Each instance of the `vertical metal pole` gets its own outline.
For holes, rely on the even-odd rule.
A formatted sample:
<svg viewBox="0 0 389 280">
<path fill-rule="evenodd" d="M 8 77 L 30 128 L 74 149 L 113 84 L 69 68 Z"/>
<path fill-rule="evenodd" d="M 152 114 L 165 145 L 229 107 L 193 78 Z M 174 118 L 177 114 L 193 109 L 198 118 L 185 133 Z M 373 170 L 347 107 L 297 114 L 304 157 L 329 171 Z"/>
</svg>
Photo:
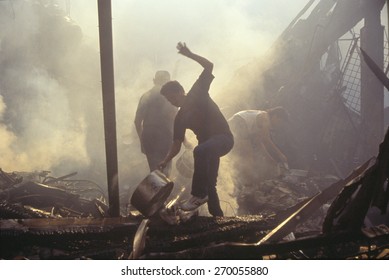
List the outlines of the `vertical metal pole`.
<svg viewBox="0 0 389 280">
<path fill-rule="evenodd" d="M 101 68 L 102 88 L 103 106 L 104 122 L 105 140 L 107 175 L 109 202 L 109 212 L 111 216 L 116 217 L 120 216 L 119 192 L 118 179 L 117 141 L 116 136 L 116 124 L 115 101 L 114 75 L 113 56 L 112 31 L 112 23 L 111 0 L 98 0 L 99 35 Z"/>
</svg>

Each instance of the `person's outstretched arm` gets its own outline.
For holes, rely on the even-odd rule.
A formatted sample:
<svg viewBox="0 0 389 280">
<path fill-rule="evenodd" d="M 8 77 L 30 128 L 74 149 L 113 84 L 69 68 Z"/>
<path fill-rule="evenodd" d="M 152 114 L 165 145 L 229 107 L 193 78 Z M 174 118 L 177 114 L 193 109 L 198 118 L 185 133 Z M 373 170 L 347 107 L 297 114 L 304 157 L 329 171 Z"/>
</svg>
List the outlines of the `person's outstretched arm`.
<svg viewBox="0 0 389 280">
<path fill-rule="evenodd" d="M 178 52 L 183 55 L 197 62 L 206 70 L 212 73 L 213 67 L 213 63 L 211 62 L 207 59 L 190 51 L 188 47 L 187 47 L 185 43 L 179 42 L 177 45 Z"/>
</svg>

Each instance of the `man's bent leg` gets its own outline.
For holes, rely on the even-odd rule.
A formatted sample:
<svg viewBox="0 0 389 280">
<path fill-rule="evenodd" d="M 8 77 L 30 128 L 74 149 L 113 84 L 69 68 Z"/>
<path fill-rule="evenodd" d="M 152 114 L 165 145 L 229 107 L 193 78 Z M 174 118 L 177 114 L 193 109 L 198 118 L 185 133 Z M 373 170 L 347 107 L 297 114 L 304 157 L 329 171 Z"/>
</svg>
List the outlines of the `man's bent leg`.
<svg viewBox="0 0 389 280">
<path fill-rule="evenodd" d="M 208 198 L 208 209 L 209 213 L 213 216 L 225 216 L 220 206 L 220 202 L 217 191 L 216 187 L 219 167 L 220 161 L 220 157 L 228 153 L 232 149 L 233 143 L 233 138 L 226 135 L 218 135 L 210 139 L 212 140 L 210 142 L 211 149 L 208 160 L 207 180 Z"/>
<path fill-rule="evenodd" d="M 208 179 L 209 179 L 207 184 L 208 186 L 208 209 L 209 213 L 213 216 L 222 216 L 224 215 L 222 210 L 220 206 L 220 203 L 216 188 L 218 172 L 220 160 L 217 156 L 216 158 L 214 158 L 210 159 Z"/>
<path fill-rule="evenodd" d="M 208 195 L 207 188 L 206 189 L 207 180 L 208 158 L 208 147 L 207 142 L 204 142 L 195 147 L 193 151 L 194 163 L 194 171 L 192 179 L 192 186 L 191 195 L 202 198 Z"/>
<path fill-rule="evenodd" d="M 194 172 L 192 180 L 192 189 L 191 194 L 200 198 L 204 197 L 209 194 L 210 189 L 213 193 L 213 197 L 218 200 L 217 195 L 215 196 L 216 191 L 211 190 L 211 188 L 215 188 L 219 165 L 219 158 L 224 155 L 228 153 L 231 149 L 233 145 L 233 138 L 227 135 L 217 135 L 200 144 L 195 148 L 193 152 L 194 158 Z"/>
</svg>

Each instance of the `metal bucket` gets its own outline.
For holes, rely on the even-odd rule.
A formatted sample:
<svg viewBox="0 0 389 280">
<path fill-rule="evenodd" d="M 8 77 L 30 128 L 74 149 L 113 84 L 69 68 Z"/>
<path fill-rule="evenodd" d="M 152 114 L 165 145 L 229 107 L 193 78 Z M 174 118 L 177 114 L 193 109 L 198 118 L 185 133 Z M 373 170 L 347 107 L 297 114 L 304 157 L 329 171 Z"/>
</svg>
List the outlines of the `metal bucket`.
<svg viewBox="0 0 389 280">
<path fill-rule="evenodd" d="M 176 163 L 176 168 L 182 176 L 188 178 L 192 178 L 194 170 L 194 166 L 193 151 L 188 149 L 186 150 L 185 150 L 177 160 Z"/>
<path fill-rule="evenodd" d="M 152 217 L 155 213 L 161 209 L 171 192 L 173 188 L 174 183 L 163 173 L 159 170 L 154 170 L 139 184 L 132 195 L 130 202 L 136 209 L 146 217 Z"/>
</svg>

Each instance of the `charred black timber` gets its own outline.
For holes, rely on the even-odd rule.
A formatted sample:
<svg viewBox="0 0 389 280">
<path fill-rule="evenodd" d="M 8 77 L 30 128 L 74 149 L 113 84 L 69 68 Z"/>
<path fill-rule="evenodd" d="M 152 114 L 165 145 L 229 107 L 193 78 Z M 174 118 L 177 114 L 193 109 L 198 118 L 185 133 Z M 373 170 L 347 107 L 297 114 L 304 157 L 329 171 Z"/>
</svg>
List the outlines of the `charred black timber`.
<svg viewBox="0 0 389 280">
<path fill-rule="evenodd" d="M 374 206 L 381 210 L 381 214 L 385 214 L 388 208 L 389 200 L 389 190 L 386 186 L 389 178 L 389 129 L 388 129 L 384 140 L 379 147 L 379 152 L 375 164 L 368 168 L 361 177 L 346 186 L 339 194 L 332 204 L 328 211 L 323 224 L 323 231 L 324 233 L 342 230 L 357 230 L 363 227 L 366 215 L 370 207 Z"/>
<path fill-rule="evenodd" d="M 220 243 L 202 247 L 190 248 L 177 252 L 148 252 L 140 259 L 227 259 L 232 260 L 237 259 L 241 259 L 245 260 L 250 259 L 273 258 L 278 259 L 349 259 L 368 258 L 375 259 L 383 251 L 389 248 L 389 234 L 380 235 L 373 238 L 369 238 L 360 232 L 337 232 L 337 233 L 322 235 L 314 235 L 297 239 L 292 241 L 282 241 L 275 243 L 263 244 L 259 245 L 252 243 L 236 243 L 232 242 Z M 360 248 L 370 248 L 365 251 Z M 388 258 L 387 253 L 384 257 Z"/>
<path fill-rule="evenodd" d="M 148 237 L 146 245 L 146 250 L 156 252 L 175 252 L 192 248 L 197 248 L 206 246 L 209 244 L 214 244 L 226 242 L 234 242 L 251 243 L 256 242 L 262 238 L 267 232 L 275 226 L 277 222 L 272 217 L 266 218 L 260 215 L 246 215 L 248 216 L 226 217 L 221 217 L 215 218 L 198 216 L 193 221 L 177 226 L 171 226 L 164 223 L 157 223 L 151 224 L 148 233 Z"/>
<path fill-rule="evenodd" d="M 381 234 L 370 236 L 361 231 L 345 232 L 336 232 L 328 234 L 305 234 L 292 241 L 282 241 L 275 243 L 258 244 L 258 242 L 277 221 L 266 219 L 262 216 L 242 216 L 217 218 L 209 217 L 198 217 L 188 223 L 174 226 L 168 225 L 159 220 L 152 220 L 147 233 L 145 250 L 139 259 L 258 259 L 273 255 L 280 259 L 294 258 L 325 259 L 343 259 L 358 256 L 361 247 L 375 248 L 368 252 L 370 258 L 374 258 L 384 249 L 389 247 L 389 228 Z M 79 258 L 110 259 L 125 258 L 130 255 L 132 248 L 132 242 L 137 229 L 141 222 L 141 217 L 89 219 L 81 218 L 57 219 L 40 219 L 0 220 L 0 232 L 1 258 L 14 258 L 18 255 L 23 254 L 28 256 L 28 252 L 40 248 L 40 257 L 51 259 L 74 259 Z M 56 255 L 52 254 L 57 251 Z"/>
<path fill-rule="evenodd" d="M 26 219 L 0 220 L 0 245 L 1 247 L 0 258 L 12 259 L 19 255 L 23 255 L 29 258 L 32 250 L 43 252 L 46 250 L 60 252 L 58 257 L 51 254 L 44 256 L 40 256 L 40 258 L 49 259 L 57 258 L 64 259 L 72 259 L 84 257 L 89 257 L 110 259 L 114 258 L 113 253 L 120 248 L 128 249 L 127 243 L 132 241 L 137 228 L 140 221 L 132 218 L 105 218 L 101 219 L 83 218 L 68 218 L 64 219 Z M 110 250 L 112 254 L 107 254 Z"/>
<path fill-rule="evenodd" d="M 80 251 L 85 252 L 104 251 L 113 246 L 125 251 L 131 252 L 133 239 L 142 219 L 141 217 L 132 217 L 130 218 L 106 218 L 100 219 L 78 218 L 54 219 L 36 219 L 0 220 L 1 257 L 9 258 L 16 252 L 25 251 L 32 247 L 43 247 L 67 252 L 61 257 L 66 258 L 70 256 L 80 255 Z M 157 219 L 151 221 L 147 235 L 147 248 L 154 252 L 174 252 L 192 248 L 202 247 L 213 243 L 226 242 L 254 242 L 264 236 L 267 230 L 274 227 L 274 221 L 265 219 L 261 216 L 249 216 L 245 217 L 218 218 L 206 217 L 199 217 L 185 224 L 173 226 L 167 224 Z"/>
</svg>

